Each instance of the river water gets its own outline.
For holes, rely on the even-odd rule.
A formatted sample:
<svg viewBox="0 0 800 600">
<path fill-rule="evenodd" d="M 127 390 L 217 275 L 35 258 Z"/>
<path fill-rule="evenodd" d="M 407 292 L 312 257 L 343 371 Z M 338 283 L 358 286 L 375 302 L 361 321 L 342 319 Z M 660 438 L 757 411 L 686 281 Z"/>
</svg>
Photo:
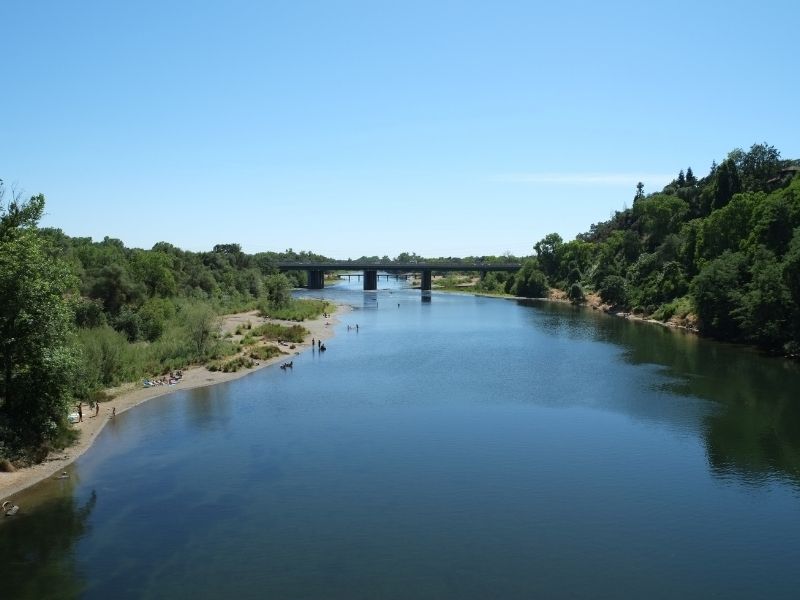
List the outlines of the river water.
<svg viewBox="0 0 800 600">
<path fill-rule="evenodd" d="M 223 385 L 173 393 L 121 415 L 102 432 L 92 449 L 74 464 L 68 481 L 48 481 L 17 498 L 25 513 L 0 525 L 0 598 L 189 598 L 450 599 L 597 597 L 698 598 L 797 598 L 800 580 L 800 374 L 796 365 L 652 325 L 636 323 L 562 305 L 433 293 L 431 300 L 382 280 L 390 289 L 365 294 L 355 281 L 314 293 L 352 305 L 324 352 L 296 356 L 292 372 L 271 368 Z"/>
</svg>

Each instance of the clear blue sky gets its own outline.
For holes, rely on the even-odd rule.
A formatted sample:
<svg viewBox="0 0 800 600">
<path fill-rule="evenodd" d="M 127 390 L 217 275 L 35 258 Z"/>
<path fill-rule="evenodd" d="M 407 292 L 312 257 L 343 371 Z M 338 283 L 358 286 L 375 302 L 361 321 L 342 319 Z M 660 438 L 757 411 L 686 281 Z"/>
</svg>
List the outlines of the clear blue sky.
<svg viewBox="0 0 800 600">
<path fill-rule="evenodd" d="M 43 223 L 75 236 L 118 237 L 130 246 L 148 248 L 161 239 L 191 250 L 209 249 L 216 243 L 239 242 L 246 251 L 305 249 L 340 258 L 414 251 L 422 255 L 529 254 L 534 242 L 553 230 L 568 239 L 631 201 L 638 179 L 653 192 L 690 164 L 698 177 L 730 150 L 766 140 L 789 158 L 800 158 L 797 4 L 793 1 L 659 2 L 459 2 L 145 1 L 129 2 L 4 0 L 0 5 L 0 58 L 4 89 L 0 97 L 0 177 L 31 194 L 45 193 L 48 213 Z"/>
</svg>

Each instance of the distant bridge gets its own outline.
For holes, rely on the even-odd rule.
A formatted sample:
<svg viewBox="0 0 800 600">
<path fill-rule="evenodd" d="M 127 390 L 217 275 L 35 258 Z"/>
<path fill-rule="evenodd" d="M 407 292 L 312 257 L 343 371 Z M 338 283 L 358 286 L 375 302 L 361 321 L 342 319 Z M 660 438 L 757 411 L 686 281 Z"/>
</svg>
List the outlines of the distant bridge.
<svg viewBox="0 0 800 600">
<path fill-rule="evenodd" d="M 354 261 L 333 261 L 331 262 L 278 262 L 276 266 L 282 271 L 292 271 L 303 270 L 308 272 L 308 289 L 324 289 L 324 272 L 362 270 L 363 274 L 363 290 L 377 290 L 378 271 L 393 273 L 421 273 L 421 291 L 430 291 L 432 286 L 432 271 L 447 272 L 478 271 L 482 277 L 488 272 L 516 272 L 523 266 L 518 263 L 426 263 L 422 262 L 408 263 L 389 263 Z"/>
</svg>

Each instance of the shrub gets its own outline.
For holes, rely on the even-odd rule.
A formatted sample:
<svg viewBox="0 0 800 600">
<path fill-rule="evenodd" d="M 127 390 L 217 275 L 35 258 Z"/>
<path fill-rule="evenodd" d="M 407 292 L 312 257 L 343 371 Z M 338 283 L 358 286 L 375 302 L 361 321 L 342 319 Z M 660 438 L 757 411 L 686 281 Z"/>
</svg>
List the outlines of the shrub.
<svg viewBox="0 0 800 600">
<path fill-rule="evenodd" d="M 300 325 L 284 326 L 279 324 L 267 323 L 254 329 L 252 333 L 257 336 L 262 336 L 266 340 L 283 340 L 298 343 L 302 342 L 309 331 Z"/>
<path fill-rule="evenodd" d="M 257 360 L 268 360 L 285 353 L 275 346 L 268 345 L 266 346 L 257 346 L 250 349 L 249 354 L 250 358 Z"/>
<path fill-rule="evenodd" d="M 582 286 L 576 282 L 571 285 L 568 292 L 568 297 L 573 304 L 579 304 L 585 302 L 585 295 Z"/>
</svg>

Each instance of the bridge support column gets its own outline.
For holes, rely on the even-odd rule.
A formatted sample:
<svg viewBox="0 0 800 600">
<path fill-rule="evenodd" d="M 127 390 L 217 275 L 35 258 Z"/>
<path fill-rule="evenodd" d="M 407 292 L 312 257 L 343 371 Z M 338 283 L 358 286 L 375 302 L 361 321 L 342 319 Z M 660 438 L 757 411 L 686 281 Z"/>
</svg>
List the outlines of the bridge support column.
<svg viewBox="0 0 800 600">
<path fill-rule="evenodd" d="M 432 270 L 422 270 L 421 287 L 421 291 L 430 291 L 432 288 Z"/>
<path fill-rule="evenodd" d="M 377 280 L 378 282 L 377 270 L 364 270 L 364 280 L 363 289 L 369 291 L 373 290 L 377 290 Z"/>
<path fill-rule="evenodd" d="M 324 289 L 324 270 L 312 269 L 314 270 L 308 270 L 307 274 L 308 280 L 308 289 Z"/>
</svg>

